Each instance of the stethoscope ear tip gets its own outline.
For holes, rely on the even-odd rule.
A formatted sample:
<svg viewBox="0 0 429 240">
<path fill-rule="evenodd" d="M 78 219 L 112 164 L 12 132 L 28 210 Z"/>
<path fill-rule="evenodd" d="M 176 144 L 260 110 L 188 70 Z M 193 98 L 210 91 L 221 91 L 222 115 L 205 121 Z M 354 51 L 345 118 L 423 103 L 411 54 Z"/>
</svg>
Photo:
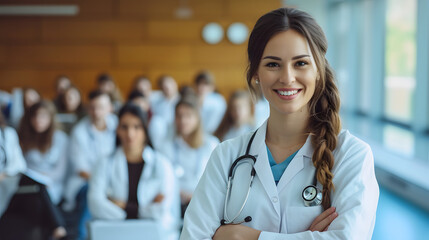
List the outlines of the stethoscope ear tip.
<svg viewBox="0 0 429 240">
<path fill-rule="evenodd" d="M 225 225 L 225 221 L 226 223 L 225 219 L 222 219 L 220 222 L 221 225 Z"/>
</svg>

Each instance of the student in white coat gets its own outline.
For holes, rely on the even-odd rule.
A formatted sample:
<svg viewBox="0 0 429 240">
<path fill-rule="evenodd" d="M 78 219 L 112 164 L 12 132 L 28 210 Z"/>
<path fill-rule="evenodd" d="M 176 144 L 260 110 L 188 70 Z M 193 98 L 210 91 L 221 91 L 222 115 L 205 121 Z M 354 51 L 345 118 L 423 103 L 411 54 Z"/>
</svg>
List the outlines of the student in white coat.
<svg viewBox="0 0 429 240">
<path fill-rule="evenodd" d="M 221 122 L 226 110 L 226 102 L 223 96 L 216 91 L 215 78 L 210 72 L 206 71 L 202 71 L 196 75 L 195 82 L 196 92 L 198 96 L 198 100 L 200 105 L 200 110 L 203 127 L 205 131 L 212 134 L 218 127 Z"/>
<path fill-rule="evenodd" d="M 254 124 L 254 105 L 252 101 L 251 97 L 248 91 L 242 90 L 238 90 L 232 93 L 228 101 L 227 109 L 221 123 L 218 128 L 214 134 L 217 137 L 222 141 L 224 141 L 247 133 L 255 129 Z"/>
<path fill-rule="evenodd" d="M 20 127 L 18 132 L 22 151 L 28 167 L 27 174 L 31 176 L 46 186 L 48 192 L 51 200 L 57 206 L 62 199 L 66 173 L 66 169 L 68 162 L 68 136 L 63 132 L 56 129 L 55 114 L 55 106 L 50 102 L 43 100 L 28 108 L 21 121 Z"/>
<path fill-rule="evenodd" d="M 374 227 L 379 191 L 375 176 L 372 152 L 368 145 L 341 128 L 339 113 L 340 102 L 332 71 L 325 58 L 327 47 L 326 39 L 321 29 L 311 16 L 299 10 L 290 8 L 282 8 L 266 14 L 258 20 L 250 36 L 248 47 L 249 63 L 247 81 L 250 88 L 260 88 L 270 105 L 270 117 L 257 131 L 222 143 L 216 148 L 199 183 L 186 213 L 181 239 L 301 239 L 350 239 L 355 240 L 370 239 Z M 251 156 L 240 162 L 232 173 L 235 177 L 230 192 L 230 196 L 226 202 L 228 176 L 231 166 L 236 159 L 246 153 L 257 159 L 254 165 Z M 254 176 L 247 200 L 246 195 L 253 172 Z"/>
<path fill-rule="evenodd" d="M 19 140 L 18 136 L 16 132 L 13 128 L 6 126 L 6 121 L 1 111 L 0 112 L 0 180 L 0 218 L 6 209 L 12 196 L 17 189 L 20 177 L 20 173 L 24 173 L 26 169 L 26 164 L 19 144 Z"/>
<path fill-rule="evenodd" d="M 88 182 L 93 172 L 96 168 L 99 160 L 112 154 L 115 148 L 115 144 L 117 121 L 117 117 L 112 114 L 112 104 L 109 95 L 99 90 L 94 90 L 89 93 L 89 115 L 81 120 L 73 129 L 71 133 L 69 150 L 70 154 L 71 170 L 70 176 L 67 182 L 65 192 L 65 197 L 66 203 L 62 206 L 66 210 L 71 210 L 75 208 L 77 202 L 78 211 L 80 216 L 79 227 L 79 239 L 86 239 L 87 232 L 86 223 L 91 217 L 87 205 L 87 196 Z"/>
<path fill-rule="evenodd" d="M 219 142 L 217 138 L 203 131 L 196 96 L 189 93 L 183 97 L 176 106 L 175 115 L 175 121 L 176 135 L 169 141 L 165 142 L 162 150 L 172 163 L 175 170 L 176 175 L 179 180 L 180 186 L 180 193 L 182 208 L 182 216 L 191 199 L 193 193 L 200 178 L 203 173 L 208 160 L 212 152 Z"/>
<path fill-rule="evenodd" d="M 153 150 L 148 134 L 144 114 L 138 106 L 128 102 L 119 112 L 119 122 L 117 130 L 117 147 L 113 155 L 100 161 L 94 175 L 91 179 L 88 197 L 88 201 L 91 213 L 97 219 L 112 220 L 146 218 L 158 221 L 163 228 L 163 232 L 167 235 L 166 239 L 177 239 L 178 235 L 179 205 L 179 198 L 173 170 L 170 163 L 160 154 Z"/>
</svg>

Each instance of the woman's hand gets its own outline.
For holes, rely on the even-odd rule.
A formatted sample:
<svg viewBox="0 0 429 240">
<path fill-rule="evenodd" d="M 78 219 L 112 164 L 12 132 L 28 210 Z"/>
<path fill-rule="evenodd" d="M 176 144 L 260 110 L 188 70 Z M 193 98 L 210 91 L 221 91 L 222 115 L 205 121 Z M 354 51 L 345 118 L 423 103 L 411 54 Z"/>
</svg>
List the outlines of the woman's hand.
<svg viewBox="0 0 429 240">
<path fill-rule="evenodd" d="M 121 200 L 117 200 L 110 198 L 109 199 L 109 200 L 122 209 L 125 209 L 126 205 L 126 202 L 120 201 Z"/>
<path fill-rule="evenodd" d="M 261 231 L 242 225 L 238 224 L 230 224 L 228 225 L 221 225 L 216 231 L 213 237 L 213 240 L 256 240 L 258 239 L 261 232 Z"/>
<path fill-rule="evenodd" d="M 154 203 L 161 203 L 163 201 L 164 197 L 164 195 L 163 194 L 160 194 L 156 195 L 156 196 L 153 200 Z"/>
<path fill-rule="evenodd" d="M 322 232 L 327 230 L 329 226 L 332 222 L 338 215 L 338 214 L 335 207 L 330 207 L 322 213 L 317 217 L 314 220 L 310 226 L 308 230 L 313 231 L 317 231 Z"/>
</svg>

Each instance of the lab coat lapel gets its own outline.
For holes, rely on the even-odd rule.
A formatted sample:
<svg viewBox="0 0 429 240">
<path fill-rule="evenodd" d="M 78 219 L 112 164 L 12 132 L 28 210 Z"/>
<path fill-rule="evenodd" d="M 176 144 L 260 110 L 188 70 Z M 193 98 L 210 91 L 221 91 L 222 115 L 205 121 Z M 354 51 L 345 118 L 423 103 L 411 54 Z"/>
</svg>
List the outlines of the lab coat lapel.
<svg viewBox="0 0 429 240">
<path fill-rule="evenodd" d="M 275 184 L 273 175 L 269 164 L 266 147 L 265 140 L 266 134 L 267 120 L 259 129 L 256 135 L 251 148 L 250 154 L 257 155 L 257 160 L 255 164 L 256 175 L 260 180 L 263 187 L 269 199 L 278 198 L 278 193 L 277 188 Z M 277 213 L 280 214 L 279 204 L 272 204 Z"/>
<path fill-rule="evenodd" d="M 113 166 L 113 174 L 114 178 L 112 179 L 113 191 L 115 194 L 115 196 L 122 200 L 127 200 L 128 198 L 129 185 L 128 180 L 128 174 L 127 161 L 124 153 L 121 147 L 119 147 L 115 153 Z"/>
<path fill-rule="evenodd" d="M 150 147 L 146 146 L 144 149 L 142 157 L 143 157 L 145 163 L 144 166 L 143 171 L 140 178 L 138 188 L 138 197 L 139 205 L 144 206 L 145 206 L 150 203 L 153 199 L 154 195 L 154 189 L 151 183 L 154 174 L 157 174 L 155 173 L 155 169 L 156 153 Z"/>
<path fill-rule="evenodd" d="M 292 160 L 289 165 L 285 170 L 277 186 L 279 192 L 281 192 L 287 185 L 304 167 L 304 161 L 311 161 L 313 150 L 311 143 L 311 136 L 308 136 L 306 142 L 301 148 Z"/>
</svg>

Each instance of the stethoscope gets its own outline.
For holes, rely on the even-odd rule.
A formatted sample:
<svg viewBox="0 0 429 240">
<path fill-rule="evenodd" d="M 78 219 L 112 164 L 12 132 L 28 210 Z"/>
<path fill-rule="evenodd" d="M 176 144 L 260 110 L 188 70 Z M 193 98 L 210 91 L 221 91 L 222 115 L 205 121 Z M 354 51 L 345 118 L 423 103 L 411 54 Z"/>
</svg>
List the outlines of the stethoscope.
<svg viewBox="0 0 429 240">
<path fill-rule="evenodd" d="M 7 156 L 5 147 L 6 141 L 5 132 L 3 127 L 0 127 L 0 129 L 2 137 L 2 142 L 0 146 L 0 172 L 1 172 L 6 168 L 7 160 Z"/>
<path fill-rule="evenodd" d="M 236 220 L 243 210 L 247 202 L 249 196 L 253 181 L 254 177 L 256 173 L 254 166 L 257 160 L 256 156 L 249 154 L 252 143 L 255 137 L 258 130 L 256 130 L 251 137 L 248 143 L 245 154 L 237 158 L 233 163 L 230 168 L 228 175 L 227 191 L 226 193 L 224 205 L 224 218 L 220 221 L 221 225 L 232 224 L 240 224 L 246 222 L 250 222 L 253 218 L 250 216 L 245 217 L 243 221 L 234 222 Z M 234 174 L 238 166 L 245 163 L 251 164 L 252 168 L 250 175 L 251 175 L 245 199 L 242 204 L 239 210 L 232 219 L 228 217 L 227 208 L 230 199 L 232 184 L 234 178 Z M 322 192 L 317 186 L 317 179 L 315 174 L 313 180 L 313 184 L 308 186 L 303 189 L 302 193 L 302 197 L 304 202 L 304 206 L 308 207 L 321 205 L 322 199 Z"/>
</svg>

